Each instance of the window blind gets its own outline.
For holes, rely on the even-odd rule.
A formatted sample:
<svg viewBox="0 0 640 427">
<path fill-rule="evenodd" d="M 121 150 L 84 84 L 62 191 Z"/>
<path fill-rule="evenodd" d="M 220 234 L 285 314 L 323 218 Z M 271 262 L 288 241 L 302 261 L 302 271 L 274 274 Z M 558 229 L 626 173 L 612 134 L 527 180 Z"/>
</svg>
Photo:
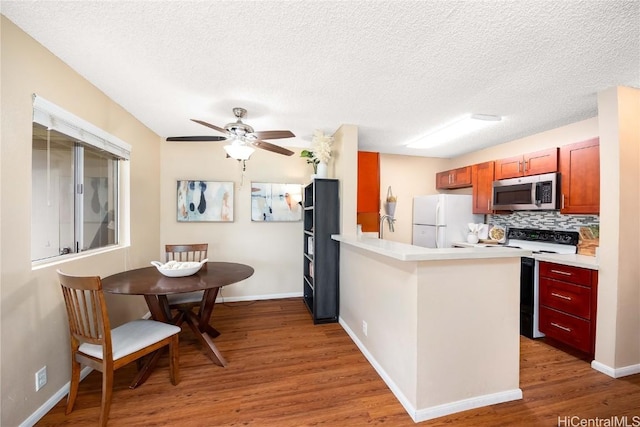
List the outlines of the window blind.
<svg viewBox="0 0 640 427">
<path fill-rule="evenodd" d="M 118 138 L 108 133 L 94 125 L 72 114 L 40 96 L 33 94 L 33 121 L 49 128 L 65 134 L 73 138 L 75 138 L 96 148 L 108 152 L 119 159 L 130 160 L 131 146 Z"/>
</svg>

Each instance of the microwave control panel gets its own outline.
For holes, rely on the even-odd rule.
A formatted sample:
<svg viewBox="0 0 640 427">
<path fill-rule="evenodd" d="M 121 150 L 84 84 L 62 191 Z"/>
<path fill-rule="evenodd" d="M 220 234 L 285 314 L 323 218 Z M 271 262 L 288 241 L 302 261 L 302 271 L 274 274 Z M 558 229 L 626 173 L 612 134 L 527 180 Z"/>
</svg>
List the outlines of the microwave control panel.
<svg viewBox="0 0 640 427">
<path fill-rule="evenodd" d="M 551 203 L 553 202 L 553 198 L 552 183 L 548 182 L 545 182 L 540 184 L 540 190 L 539 195 L 541 203 Z"/>
</svg>

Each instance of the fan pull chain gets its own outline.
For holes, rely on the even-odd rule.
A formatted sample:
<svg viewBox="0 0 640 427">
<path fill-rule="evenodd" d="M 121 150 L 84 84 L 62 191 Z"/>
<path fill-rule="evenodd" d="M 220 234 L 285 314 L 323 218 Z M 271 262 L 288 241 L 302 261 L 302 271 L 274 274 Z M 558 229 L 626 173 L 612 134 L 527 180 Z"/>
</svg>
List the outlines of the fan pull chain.
<svg viewBox="0 0 640 427">
<path fill-rule="evenodd" d="M 245 175 L 246 167 L 246 160 L 239 160 L 240 163 L 241 161 L 242 167 L 241 178 L 240 185 L 240 189 L 243 187 Z"/>
<path fill-rule="evenodd" d="M 47 172 L 46 176 L 47 186 L 46 190 L 47 198 L 47 206 L 50 207 L 51 205 L 51 143 L 50 139 L 51 127 L 47 127 L 47 166 L 46 170 Z"/>
</svg>

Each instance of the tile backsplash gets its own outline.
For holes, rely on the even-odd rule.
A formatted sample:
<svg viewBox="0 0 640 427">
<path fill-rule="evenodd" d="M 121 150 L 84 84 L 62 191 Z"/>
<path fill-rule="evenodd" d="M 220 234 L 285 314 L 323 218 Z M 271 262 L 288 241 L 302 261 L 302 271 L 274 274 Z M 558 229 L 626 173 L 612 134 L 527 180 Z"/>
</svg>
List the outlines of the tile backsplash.
<svg viewBox="0 0 640 427">
<path fill-rule="evenodd" d="M 517 211 L 510 214 L 490 215 L 487 216 L 487 224 L 521 228 L 529 228 L 545 230 L 579 231 L 580 227 L 599 225 L 599 216 L 595 215 L 564 215 L 557 211 Z"/>
</svg>

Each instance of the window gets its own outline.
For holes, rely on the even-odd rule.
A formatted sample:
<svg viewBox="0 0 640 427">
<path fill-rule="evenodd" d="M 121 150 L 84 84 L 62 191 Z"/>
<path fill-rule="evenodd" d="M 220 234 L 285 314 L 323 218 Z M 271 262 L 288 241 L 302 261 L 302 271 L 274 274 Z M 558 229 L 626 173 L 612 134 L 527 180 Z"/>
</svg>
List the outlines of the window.
<svg viewBox="0 0 640 427">
<path fill-rule="evenodd" d="M 32 205 L 31 260 L 36 261 L 119 244 L 119 192 L 120 162 L 129 158 L 130 146 L 94 126 L 35 95 L 32 146 Z"/>
</svg>

